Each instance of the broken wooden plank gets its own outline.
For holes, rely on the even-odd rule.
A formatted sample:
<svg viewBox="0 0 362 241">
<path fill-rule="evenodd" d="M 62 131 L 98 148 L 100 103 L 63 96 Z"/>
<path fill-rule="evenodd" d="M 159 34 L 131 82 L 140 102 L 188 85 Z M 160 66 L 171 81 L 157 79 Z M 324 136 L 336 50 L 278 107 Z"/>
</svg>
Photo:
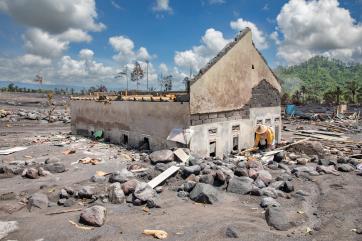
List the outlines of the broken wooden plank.
<svg viewBox="0 0 362 241">
<path fill-rule="evenodd" d="M 343 141 L 347 141 L 347 138 L 345 137 L 341 138 L 343 137 L 335 137 L 329 136 L 318 134 L 310 134 L 298 132 L 293 134 L 303 136 L 317 138 L 317 139 L 330 140 Z"/>
<path fill-rule="evenodd" d="M 17 152 L 22 151 L 27 149 L 29 147 L 16 147 L 12 148 L 4 150 L 0 150 L 0 155 L 7 155 Z"/>
<path fill-rule="evenodd" d="M 276 151 L 280 151 L 290 147 L 291 146 L 304 142 L 310 140 L 310 138 L 306 138 L 295 142 L 282 147 L 276 149 Z"/>
<path fill-rule="evenodd" d="M 184 150 L 181 148 L 179 148 L 173 152 L 176 156 L 179 160 L 180 159 L 182 163 L 186 163 L 189 160 L 190 156 L 191 155 L 186 154 Z"/>
<path fill-rule="evenodd" d="M 176 166 L 172 166 L 170 167 L 159 175 L 151 180 L 148 184 L 149 185 L 153 188 L 157 187 L 157 186 L 172 175 L 180 169 L 180 167 Z"/>
<path fill-rule="evenodd" d="M 340 137 L 344 137 L 343 134 L 344 133 L 331 132 L 327 131 L 311 130 L 300 130 L 299 132 L 310 134 L 319 134 L 331 136 Z"/>
</svg>

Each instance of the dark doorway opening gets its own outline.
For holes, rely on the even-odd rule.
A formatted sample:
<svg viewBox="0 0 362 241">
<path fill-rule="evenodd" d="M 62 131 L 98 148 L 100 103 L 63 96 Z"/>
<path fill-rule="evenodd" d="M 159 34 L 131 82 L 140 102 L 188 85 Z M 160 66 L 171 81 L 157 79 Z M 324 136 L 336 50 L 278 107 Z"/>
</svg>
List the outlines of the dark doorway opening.
<svg viewBox="0 0 362 241">
<path fill-rule="evenodd" d="M 216 141 L 210 141 L 209 145 L 210 151 L 209 156 L 211 157 L 215 157 L 216 155 Z"/>
<path fill-rule="evenodd" d="M 128 135 L 124 134 L 123 135 L 123 139 L 122 143 L 125 145 L 128 145 Z"/>
<path fill-rule="evenodd" d="M 236 151 L 239 149 L 239 145 L 238 147 L 239 141 L 239 137 L 238 136 L 234 136 L 233 139 L 233 150 Z"/>
</svg>

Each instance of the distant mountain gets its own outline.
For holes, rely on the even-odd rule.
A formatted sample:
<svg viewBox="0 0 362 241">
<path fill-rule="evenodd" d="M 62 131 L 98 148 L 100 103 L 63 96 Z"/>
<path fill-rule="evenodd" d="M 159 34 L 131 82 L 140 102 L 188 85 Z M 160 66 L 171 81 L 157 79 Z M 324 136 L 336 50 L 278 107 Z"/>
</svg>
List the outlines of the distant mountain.
<svg viewBox="0 0 362 241">
<path fill-rule="evenodd" d="M 297 91 L 302 92 L 307 99 L 317 100 L 321 101 L 325 96 L 336 95 L 341 95 L 346 101 L 350 101 L 353 90 L 355 90 L 356 97 L 362 94 L 362 64 L 354 63 L 345 63 L 341 61 L 320 56 L 316 56 L 300 64 L 288 67 L 279 67 L 275 69 L 275 73 L 282 82 L 282 86 L 284 93 L 293 94 Z"/>
</svg>

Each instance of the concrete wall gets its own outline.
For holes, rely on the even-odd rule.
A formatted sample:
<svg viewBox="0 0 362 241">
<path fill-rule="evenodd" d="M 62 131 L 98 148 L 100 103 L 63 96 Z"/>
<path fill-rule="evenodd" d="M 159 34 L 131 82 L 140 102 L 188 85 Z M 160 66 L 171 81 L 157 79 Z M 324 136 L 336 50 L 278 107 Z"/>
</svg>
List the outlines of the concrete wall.
<svg viewBox="0 0 362 241">
<path fill-rule="evenodd" d="M 120 101 L 113 101 L 109 103 L 83 100 L 74 100 L 71 102 L 72 130 L 73 133 L 85 134 L 88 132 L 101 129 L 105 131 L 105 137 L 109 137 L 112 143 L 122 143 L 124 134 L 128 135 L 129 145 L 138 145 L 145 137 L 149 138 L 151 150 L 155 150 L 170 147 L 176 144 L 173 142 L 166 141 L 167 136 L 173 128 L 187 128 L 189 124 L 189 107 L 188 103 L 174 102 L 154 102 Z"/>
<path fill-rule="evenodd" d="M 281 132 L 281 107 L 264 107 L 260 108 L 250 108 L 250 119 L 243 119 L 211 123 L 192 126 L 190 128 L 193 132 L 190 144 L 190 149 L 202 157 L 209 156 L 210 150 L 210 142 L 216 140 L 216 156 L 221 158 L 225 155 L 228 155 L 233 149 L 233 136 L 239 136 L 238 149 L 239 150 L 246 148 L 252 147 L 254 143 L 255 133 L 255 129 L 258 122 L 272 127 L 276 132 L 276 143 L 280 142 Z M 233 131 L 233 126 L 237 126 L 238 124 L 240 127 L 239 131 Z M 208 130 L 216 129 L 216 134 L 210 134 Z"/>
<path fill-rule="evenodd" d="M 213 113 L 218 112 L 235 110 L 239 110 L 250 100 L 252 93 L 252 88 L 258 85 L 258 83 L 264 79 L 280 92 L 281 88 L 277 80 L 253 45 L 251 31 L 249 31 L 223 56 L 197 80 L 190 86 L 190 108 L 191 114 Z"/>
</svg>

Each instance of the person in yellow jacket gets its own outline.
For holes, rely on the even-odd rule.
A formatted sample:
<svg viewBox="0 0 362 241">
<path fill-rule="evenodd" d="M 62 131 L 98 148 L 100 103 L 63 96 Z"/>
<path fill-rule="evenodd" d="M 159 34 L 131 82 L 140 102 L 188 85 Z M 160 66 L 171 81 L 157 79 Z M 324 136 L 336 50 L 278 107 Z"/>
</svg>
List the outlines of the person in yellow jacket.
<svg viewBox="0 0 362 241">
<path fill-rule="evenodd" d="M 275 142 L 274 138 L 275 138 L 274 132 L 272 128 L 264 125 L 258 125 L 255 132 L 255 142 L 254 147 L 259 147 L 260 150 L 266 150 L 266 149 L 270 150 L 274 149 Z"/>
</svg>

